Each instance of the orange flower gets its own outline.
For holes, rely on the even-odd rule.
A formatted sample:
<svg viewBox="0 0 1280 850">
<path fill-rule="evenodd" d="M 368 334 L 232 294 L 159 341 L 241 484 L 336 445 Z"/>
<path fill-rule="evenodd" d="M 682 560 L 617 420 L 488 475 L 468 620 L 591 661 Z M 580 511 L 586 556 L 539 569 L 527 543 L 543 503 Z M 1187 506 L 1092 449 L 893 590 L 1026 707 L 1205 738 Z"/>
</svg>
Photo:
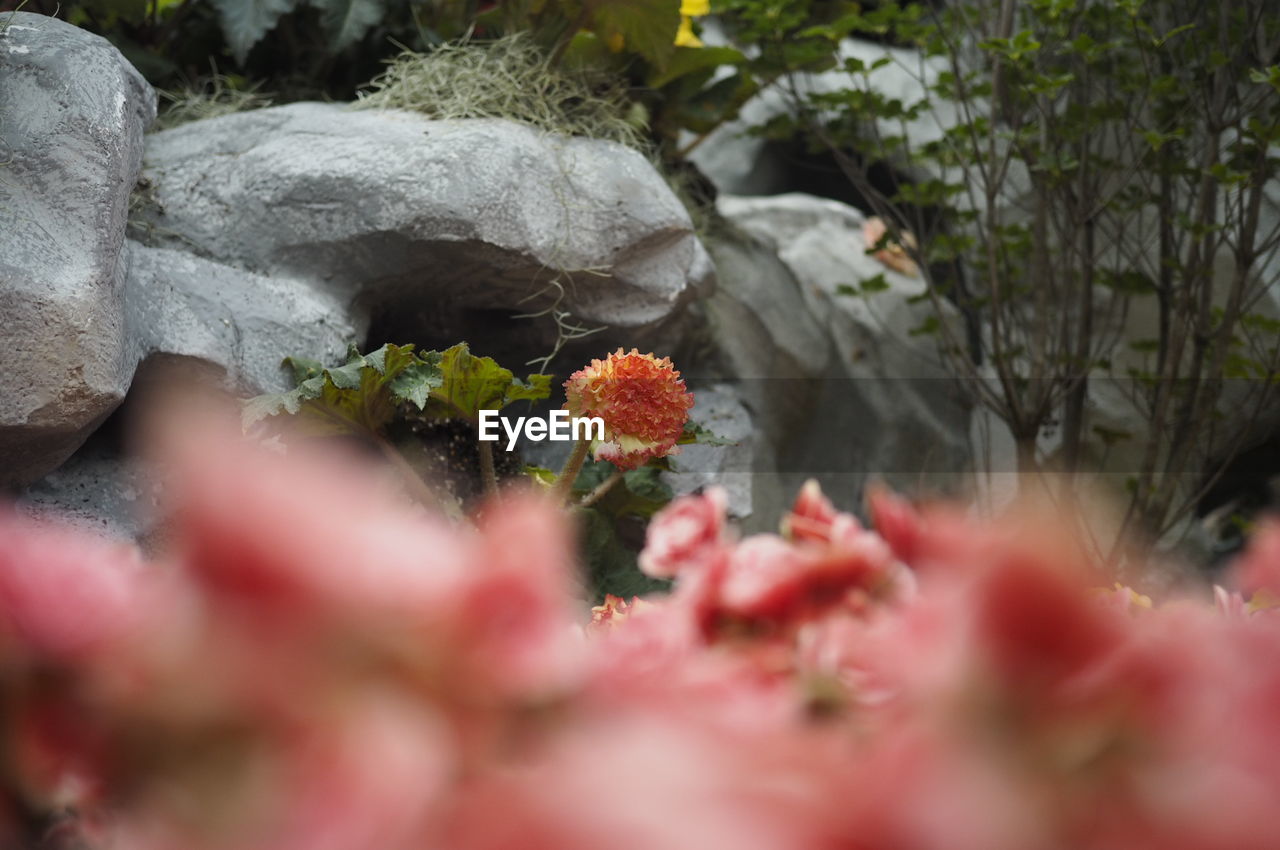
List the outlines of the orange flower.
<svg viewBox="0 0 1280 850">
<path fill-rule="evenodd" d="M 873 253 L 874 258 L 886 266 L 905 275 L 914 276 L 918 275 L 918 268 L 907 249 L 914 251 L 918 246 L 914 235 L 909 231 L 902 231 L 903 244 L 890 240 Z M 869 252 L 877 248 L 887 231 L 887 227 L 880 217 L 871 217 L 865 221 L 863 228 L 864 241 Z"/>
<path fill-rule="evenodd" d="M 605 426 L 604 440 L 592 440 L 591 449 L 597 459 L 609 460 L 621 469 L 636 469 L 650 459 L 674 454 L 694 400 L 668 358 L 656 359 L 653 354 L 641 354 L 634 348 L 627 355 L 620 349 L 603 360 L 593 359 L 591 365 L 573 374 L 564 384 L 567 399 L 565 407 L 572 416 L 601 417 Z"/>
<path fill-rule="evenodd" d="M 629 602 L 620 597 L 610 594 L 606 594 L 604 602 L 600 605 L 594 606 L 591 610 L 592 618 L 589 626 L 595 630 L 614 628 L 631 617 L 635 613 L 655 607 L 652 604 L 634 595 Z"/>
</svg>

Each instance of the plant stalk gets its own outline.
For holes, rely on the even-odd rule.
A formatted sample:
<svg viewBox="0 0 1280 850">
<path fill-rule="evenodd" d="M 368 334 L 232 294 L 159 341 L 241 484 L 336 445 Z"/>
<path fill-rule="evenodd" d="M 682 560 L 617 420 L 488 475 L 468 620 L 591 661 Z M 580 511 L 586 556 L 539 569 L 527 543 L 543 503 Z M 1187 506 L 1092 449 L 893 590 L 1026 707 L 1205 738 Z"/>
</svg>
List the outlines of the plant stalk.
<svg viewBox="0 0 1280 850">
<path fill-rule="evenodd" d="M 497 480 L 492 445 L 490 441 L 478 440 L 481 474 L 486 494 L 491 496 L 497 493 Z"/>
<path fill-rule="evenodd" d="M 584 496 L 577 504 L 578 507 L 589 507 L 597 502 L 615 487 L 624 477 L 624 471 L 620 469 L 615 469 L 615 471 L 604 481 L 598 485 L 589 493 Z"/>
<path fill-rule="evenodd" d="M 556 481 L 552 491 L 552 495 L 556 502 L 562 505 L 566 503 L 589 450 L 589 441 L 581 439 L 575 445 Z"/>
</svg>

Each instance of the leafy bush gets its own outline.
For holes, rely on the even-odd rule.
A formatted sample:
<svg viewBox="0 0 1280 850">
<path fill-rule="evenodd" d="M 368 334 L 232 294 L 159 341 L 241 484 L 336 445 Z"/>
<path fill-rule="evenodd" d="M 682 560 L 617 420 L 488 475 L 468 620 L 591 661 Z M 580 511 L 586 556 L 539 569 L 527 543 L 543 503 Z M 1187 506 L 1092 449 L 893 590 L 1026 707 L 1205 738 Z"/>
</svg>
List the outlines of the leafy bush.
<svg viewBox="0 0 1280 850">
<path fill-rule="evenodd" d="M 158 562 L 76 533 L 0 514 L 0 726 L 6 756 L 0 778 L 0 841 L 11 847 L 42 839 L 65 846 L 149 848 L 546 848 L 588 850 L 617 845 L 644 850 L 877 848 L 1267 850 L 1280 840 L 1272 815 L 1280 801 L 1280 742 L 1274 722 L 1280 683 L 1280 618 L 1268 606 L 1280 587 L 1280 526 L 1265 528 L 1235 574 L 1245 597 L 1221 591 L 1218 611 L 1198 599 L 1150 601 L 1129 590 L 1091 592 L 1102 579 L 1078 542 L 1042 514 L 986 528 L 940 508 L 922 514 L 882 492 L 870 502 L 878 534 L 832 508 L 813 484 L 804 489 L 778 534 L 735 539 L 718 490 L 677 501 L 653 519 L 641 563 L 650 574 L 676 578 L 670 597 L 576 604 L 568 530 L 560 509 L 530 494 L 490 504 L 472 526 L 452 525 L 401 500 L 356 459 L 264 452 L 219 431 L 213 416 L 193 410 L 154 441 L 172 466 L 175 541 Z"/>
<path fill-rule="evenodd" d="M 1258 301 L 1277 281 L 1280 225 L 1260 213 L 1280 171 L 1280 100 L 1278 96 L 1280 20 L 1261 0 L 1210 8 L 1194 3 L 1143 4 L 1118 0 L 1012 3 L 981 0 L 938 7 L 886 3 L 817 28 L 834 36 L 891 34 L 922 49 L 914 66 L 906 53 L 843 60 L 847 88 L 808 94 L 794 87 L 796 112 L 763 129 L 768 133 L 804 132 L 834 153 L 845 175 L 889 228 L 875 249 L 901 245 L 922 273 L 935 314 L 919 331 L 934 334 L 961 384 L 1007 425 L 1017 444 L 1019 470 L 1034 488 L 1044 468 L 1065 472 L 1064 494 L 1069 500 L 1075 477 L 1105 460 L 1085 453 L 1091 434 L 1123 456 L 1129 507 L 1120 532 L 1139 530 L 1158 538 L 1184 519 L 1238 449 L 1256 437 L 1256 416 L 1273 402 L 1280 379 L 1280 318 L 1258 310 Z M 1087 409 L 1091 389 L 1115 392 L 1145 426 L 1142 436 L 1091 426 Z M 917 76 L 923 95 L 916 100 L 876 85 L 887 72 Z M 968 339 L 945 318 L 954 306 L 975 322 L 979 332 Z M 877 181 L 872 172 L 887 162 L 913 178 Z M 745 8 L 803 10 L 807 4 L 743 1 Z M 1154 317 L 1147 329 L 1130 320 L 1140 309 Z M 1041 439 L 1054 434 L 1060 448 L 1047 457 Z"/>
</svg>

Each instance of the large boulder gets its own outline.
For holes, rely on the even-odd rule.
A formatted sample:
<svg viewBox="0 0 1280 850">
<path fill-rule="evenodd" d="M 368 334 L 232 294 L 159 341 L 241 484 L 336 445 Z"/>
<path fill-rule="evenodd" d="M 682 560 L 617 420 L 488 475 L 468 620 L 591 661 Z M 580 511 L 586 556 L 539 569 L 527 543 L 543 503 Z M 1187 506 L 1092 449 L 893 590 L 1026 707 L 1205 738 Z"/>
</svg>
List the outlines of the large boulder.
<svg viewBox="0 0 1280 850">
<path fill-rule="evenodd" d="M 500 120 L 434 121 L 407 111 L 357 110 L 334 104 L 301 103 L 213 119 L 154 134 L 148 147 L 145 170 L 153 201 L 145 215 L 156 243 L 264 275 L 310 280 L 354 304 L 390 337 L 426 327 L 442 341 L 478 312 L 530 313 L 553 308 L 592 323 L 636 328 L 663 320 L 710 282 L 712 267 L 683 206 L 642 154 L 614 143 L 545 133 L 524 125 Z"/>
<path fill-rule="evenodd" d="M 222 383 L 230 390 L 246 395 L 288 389 L 288 379 L 280 366 L 284 356 L 303 356 L 329 363 L 340 362 L 348 344 L 355 341 L 363 331 L 337 296 L 298 280 L 258 275 L 178 251 L 128 242 L 127 310 L 131 344 L 136 361 L 151 358 L 187 358 L 217 367 L 222 373 Z"/>
<path fill-rule="evenodd" d="M 53 18 L 21 12 L 3 17 L 8 24 L 0 35 L 0 310 L 0 346 L 5 352 L 5 368 L 0 371 L 0 487 L 30 483 L 65 460 L 123 399 L 133 374 L 123 306 L 125 268 L 121 256 L 130 196 L 142 159 L 144 131 L 155 115 L 155 94 L 142 77 L 108 41 Z"/>
<path fill-rule="evenodd" d="M 759 469 L 761 486 L 787 494 L 805 477 L 817 477 L 843 504 L 852 504 L 869 478 L 878 476 L 907 489 L 955 487 L 971 471 L 970 406 L 940 358 L 934 337 L 919 332 L 934 310 L 914 297 L 924 289 L 923 281 L 891 271 L 866 254 L 862 213 L 844 204 L 801 194 L 762 198 L 721 197 L 717 209 L 733 226 L 710 243 L 720 268 L 720 287 L 707 306 L 715 341 L 738 388 L 769 450 L 757 456 L 772 459 L 773 469 Z M 844 288 L 883 274 L 887 289 L 860 297 L 846 295 Z M 945 321 L 959 333 L 959 319 L 948 311 Z M 756 493 L 756 506 L 769 505 L 769 494 Z"/>
</svg>

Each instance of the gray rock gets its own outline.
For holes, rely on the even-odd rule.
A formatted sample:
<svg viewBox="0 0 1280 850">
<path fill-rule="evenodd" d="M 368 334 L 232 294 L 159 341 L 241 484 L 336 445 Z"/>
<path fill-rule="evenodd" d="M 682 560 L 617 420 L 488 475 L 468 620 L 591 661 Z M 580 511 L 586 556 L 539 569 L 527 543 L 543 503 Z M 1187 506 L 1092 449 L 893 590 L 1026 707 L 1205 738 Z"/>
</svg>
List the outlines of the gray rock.
<svg viewBox="0 0 1280 850">
<path fill-rule="evenodd" d="M 695 388 L 695 408 L 690 412 L 693 420 L 716 435 L 736 444 L 727 446 L 700 444 L 682 446 L 680 454 L 670 457 L 670 470 L 661 475 L 677 497 L 713 485 L 724 487 L 728 495 L 728 514 L 735 518 L 747 518 L 753 514 L 755 499 L 756 468 L 769 466 L 769 458 L 757 458 L 757 453 L 768 450 L 755 427 L 751 415 L 733 386 L 719 384 Z"/>
<path fill-rule="evenodd" d="M 887 269 L 865 253 L 861 213 L 847 205 L 799 194 L 767 198 L 721 198 L 717 208 L 735 227 L 711 241 L 710 247 L 720 267 L 720 289 L 706 305 L 717 346 L 728 362 L 723 372 L 742 378 L 735 387 L 755 421 L 775 468 L 756 463 L 756 511 L 773 517 L 806 477 L 817 477 L 839 504 L 852 508 L 868 478 L 878 476 L 900 487 L 950 489 L 971 469 L 970 409 L 941 360 L 933 337 L 910 333 L 932 314 L 932 307 L 911 300 L 923 287 L 922 282 Z M 838 293 L 842 284 L 854 284 L 883 273 L 889 289 L 861 299 Z M 773 503 L 765 507 L 761 493 L 771 490 Z"/>
<path fill-rule="evenodd" d="M 122 400 L 132 375 L 122 303 L 124 272 L 121 255 L 130 196 L 142 157 L 143 133 L 155 114 L 155 92 L 109 42 L 56 19 L 21 12 L 4 18 L 10 23 L 0 37 L 0 310 L 0 346 L 5 352 L 5 368 L 0 371 L 0 487 L 31 482 L 63 461 Z"/>
<path fill-rule="evenodd" d="M 869 66 L 882 58 L 890 61 L 872 71 L 868 78 L 838 70 L 807 74 L 796 74 L 788 86 L 770 86 L 743 105 L 738 117 L 717 128 L 689 157 L 723 193 L 741 195 L 770 195 L 791 191 L 788 181 L 791 165 L 773 153 L 765 139 L 749 134 L 750 129 L 793 110 L 791 85 L 800 96 L 867 88 L 909 106 L 929 96 L 929 89 L 946 66 L 939 57 L 926 57 L 917 49 L 892 47 L 856 39 L 844 39 L 839 50 L 840 61 L 858 60 Z M 897 119 L 878 121 L 879 131 L 887 136 L 905 133 L 913 150 L 942 137 L 947 127 L 960 120 L 955 104 L 935 96 L 931 107 L 901 127 Z M 910 172 L 908 163 L 897 163 Z"/>
<path fill-rule="evenodd" d="M 164 486 L 154 467 L 149 464 L 123 457 L 103 441 L 95 438 L 91 440 L 66 463 L 26 490 L 18 501 L 17 508 L 22 514 L 74 526 L 124 542 L 137 542 L 145 538 L 152 529 L 164 508 L 162 501 Z"/>
<path fill-rule="evenodd" d="M 130 241 L 127 286 L 127 311 L 135 357 L 141 359 L 158 355 L 191 358 L 215 365 L 223 371 L 227 388 L 245 395 L 287 389 L 290 383 L 280 365 L 285 356 L 302 356 L 328 363 L 340 362 L 348 344 L 363 334 L 363 329 L 354 324 L 338 297 L 301 281 L 261 276 L 170 249 L 152 248 Z"/>
<path fill-rule="evenodd" d="M 479 310 L 532 312 L 554 306 L 587 321 L 627 327 L 643 326 L 665 318 L 711 282 L 712 267 L 683 206 L 641 154 L 614 143 L 546 134 L 524 125 L 498 120 L 433 121 L 405 111 L 364 111 L 331 104 L 301 103 L 202 121 L 155 134 L 148 145 L 145 173 L 152 185 L 154 203 L 146 216 L 158 243 L 267 276 L 307 279 L 358 305 L 370 318 L 396 326 L 396 317 L 431 316 L 434 328 L 446 332 L 451 317 Z"/>
</svg>

